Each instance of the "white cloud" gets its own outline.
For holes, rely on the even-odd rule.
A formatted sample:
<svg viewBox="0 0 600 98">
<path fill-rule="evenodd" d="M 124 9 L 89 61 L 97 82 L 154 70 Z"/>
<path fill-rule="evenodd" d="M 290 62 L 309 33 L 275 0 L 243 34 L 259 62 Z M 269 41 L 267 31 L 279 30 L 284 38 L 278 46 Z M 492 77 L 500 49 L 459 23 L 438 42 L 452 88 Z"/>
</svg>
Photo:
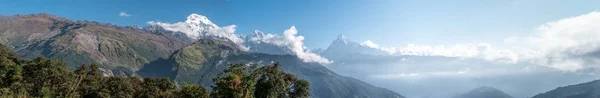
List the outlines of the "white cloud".
<svg viewBox="0 0 600 98">
<path fill-rule="evenodd" d="M 128 17 L 133 16 L 124 12 L 120 12 L 119 15 L 120 16 L 124 17 Z"/>
<path fill-rule="evenodd" d="M 187 17 L 187 19 L 185 22 L 169 23 L 158 22 L 156 21 L 150 21 L 146 23 L 149 23 L 147 24 L 160 26 L 167 30 L 181 32 L 185 34 L 189 37 L 193 39 L 199 39 L 205 37 L 215 37 L 224 38 L 228 39 L 237 44 L 241 46 L 244 46 L 241 44 L 245 41 L 233 32 L 237 31 L 236 30 L 236 25 L 232 25 L 220 27 L 213 23 L 204 16 L 196 14 L 192 14 Z"/>
<path fill-rule="evenodd" d="M 473 58 L 477 58 L 490 61 L 509 63 L 514 63 L 518 62 L 519 58 L 517 54 L 512 51 L 504 49 L 496 49 L 492 48 L 490 44 L 485 43 L 477 44 L 459 44 L 447 47 L 443 45 L 436 46 L 409 44 L 404 47 L 397 48 L 395 47 L 383 47 L 367 39 L 366 41 L 360 44 L 360 45 L 380 50 L 392 55 L 402 55 L 425 56 L 441 56 L 450 57 Z"/>
<path fill-rule="evenodd" d="M 448 47 L 442 46 L 444 45 L 436 46 L 418 45 L 410 44 L 404 47 L 398 49 L 400 55 L 405 55 L 428 56 L 439 56 L 454 57 L 473 58 L 477 58 L 489 61 L 494 61 L 510 63 L 516 63 L 519 59 L 516 53 L 509 50 L 501 49 L 495 49 L 491 47 L 491 45 L 484 43 L 479 44 L 459 44 Z"/>
<path fill-rule="evenodd" d="M 324 64 L 332 63 L 329 60 L 307 50 L 306 51 L 306 47 L 303 44 L 304 37 L 302 36 L 296 36 L 297 32 L 296 28 L 293 26 L 289 29 L 284 31 L 284 38 L 288 40 L 290 42 L 288 46 L 289 46 L 292 51 L 298 56 L 298 58 L 302 59 L 306 62 L 316 62 Z"/>
<path fill-rule="evenodd" d="M 367 40 L 365 42 L 361 43 L 361 45 L 366 46 L 372 48 L 379 48 L 379 45 L 372 42 L 373 41 Z"/>
<path fill-rule="evenodd" d="M 291 50 L 297 57 L 301 59 L 305 62 L 315 62 L 323 64 L 328 64 L 332 62 L 327 59 L 316 54 L 311 52 L 305 47 L 303 42 L 304 38 L 303 36 L 297 36 L 297 30 L 294 25 L 291 28 L 284 31 L 282 36 L 271 34 L 266 34 L 260 33 L 260 35 L 255 37 L 251 37 L 250 40 L 264 43 L 273 44 L 279 46 L 284 46 Z"/>
<path fill-rule="evenodd" d="M 393 47 L 381 47 L 377 44 L 373 42 L 370 40 L 366 40 L 366 41 L 360 44 L 360 45 L 375 49 L 379 49 L 377 50 L 385 52 L 389 54 L 394 54 L 398 52 L 397 48 Z"/>
<path fill-rule="evenodd" d="M 600 12 L 593 11 L 587 14 L 546 23 L 537 28 L 536 34 L 518 39 L 518 42 L 525 42 L 524 44 L 538 53 L 531 58 L 532 61 L 538 64 L 569 71 L 575 71 L 583 68 L 592 67 L 599 67 L 600 61 L 599 56 L 600 58 Z"/>
<path fill-rule="evenodd" d="M 518 48 L 500 49 L 492 48 L 491 45 L 485 43 L 476 45 L 470 44 L 459 44 L 448 47 L 443 46 L 436 46 L 418 45 L 410 44 L 405 47 L 398 48 L 398 54 L 405 55 L 430 56 L 464 57 L 484 59 L 490 61 L 498 61 L 514 63 L 522 61 L 545 66 L 566 71 L 577 71 L 586 68 L 600 68 L 600 37 L 600 12 L 593 11 L 587 14 L 563 19 L 556 21 L 546 23 L 537 28 L 533 35 L 525 36 L 513 36 L 507 37 L 504 41 L 505 43 Z M 363 45 L 375 48 L 382 48 L 379 46 L 369 41 L 363 43 Z"/>
</svg>

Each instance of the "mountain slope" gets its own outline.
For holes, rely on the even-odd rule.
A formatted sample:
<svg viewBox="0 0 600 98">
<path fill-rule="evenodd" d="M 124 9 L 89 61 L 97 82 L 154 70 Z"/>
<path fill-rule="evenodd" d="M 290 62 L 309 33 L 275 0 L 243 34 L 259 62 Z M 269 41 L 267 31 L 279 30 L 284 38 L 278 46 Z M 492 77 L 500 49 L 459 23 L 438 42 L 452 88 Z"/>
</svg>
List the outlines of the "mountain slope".
<svg viewBox="0 0 600 98">
<path fill-rule="evenodd" d="M 74 21 L 47 14 L 41 14 L 6 16 L 0 16 L 0 42 L 7 45 L 15 50 L 21 56 L 27 58 L 42 56 L 68 61 L 72 68 L 81 64 L 97 63 L 102 64 L 104 68 L 113 69 L 136 70 L 142 67 L 146 63 L 162 58 L 166 58 L 173 52 L 182 47 L 187 43 L 167 33 L 155 32 L 135 27 L 122 27 L 114 25 L 88 21 Z"/>
<path fill-rule="evenodd" d="M 589 82 L 573 85 L 571 85 L 563 87 L 559 87 L 553 90 L 533 96 L 532 98 L 600 98 L 600 80 L 597 80 Z"/>
<path fill-rule="evenodd" d="M 265 65 L 278 62 L 282 65 L 282 69 L 310 82 L 311 84 L 311 93 L 313 97 L 322 98 L 346 98 L 350 97 L 369 98 L 403 98 L 403 96 L 389 90 L 373 86 L 359 80 L 339 75 L 316 63 L 306 63 L 292 55 L 274 55 L 258 53 L 249 53 L 241 51 L 233 42 L 221 39 L 200 39 L 198 42 L 183 48 L 174 53 L 166 62 L 172 62 L 165 65 L 158 62 L 154 64 L 153 63 L 137 72 L 142 76 L 167 76 L 172 78 L 176 83 L 198 83 L 203 85 L 206 87 L 210 87 L 212 78 L 218 76 L 229 64 L 240 63 L 249 63 L 261 65 Z M 156 74 L 157 72 L 164 74 Z"/>
<path fill-rule="evenodd" d="M 454 97 L 455 98 L 514 98 L 509 95 L 495 88 L 487 86 L 483 86 L 471 90 L 461 95 Z"/>
</svg>

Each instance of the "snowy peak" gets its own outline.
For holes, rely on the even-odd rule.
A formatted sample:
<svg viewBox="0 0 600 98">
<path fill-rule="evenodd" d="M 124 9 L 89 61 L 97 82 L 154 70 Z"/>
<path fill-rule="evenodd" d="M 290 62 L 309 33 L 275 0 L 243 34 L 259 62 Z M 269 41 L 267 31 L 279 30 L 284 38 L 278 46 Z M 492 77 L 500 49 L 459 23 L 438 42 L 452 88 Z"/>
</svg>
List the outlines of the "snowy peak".
<svg viewBox="0 0 600 98">
<path fill-rule="evenodd" d="M 195 14 L 192 14 L 188 16 L 186 21 L 184 22 L 198 26 L 201 25 L 209 26 L 214 27 L 218 27 L 217 25 L 213 23 L 205 16 L 197 14 L 193 13 Z"/>
<path fill-rule="evenodd" d="M 249 36 L 253 38 L 249 40 L 251 40 L 255 41 L 261 39 L 262 39 L 267 35 L 265 33 L 258 30 L 256 30 L 252 32 Z"/>
<path fill-rule="evenodd" d="M 190 14 L 184 22 L 170 23 L 166 23 L 154 21 L 150 21 L 146 23 L 153 25 L 159 26 L 165 29 L 170 31 L 181 32 L 187 35 L 190 39 L 197 40 L 201 38 L 207 37 L 211 37 L 226 38 L 232 41 L 237 44 L 241 44 L 244 41 L 240 38 L 235 34 L 234 34 L 236 26 L 232 25 L 220 27 L 213 23 L 205 16 L 200 15 L 196 14 Z"/>
<path fill-rule="evenodd" d="M 254 30 L 252 33 L 252 34 L 257 35 L 264 35 L 264 32 L 263 32 L 259 30 Z"/>
<path fill-rule="evenodd" d="M 343 35 L 338 35 L 337 39 L 333 41 L 335 42 L 333 43 L 340 43 L 349 44 L 347 43 L 352 42 L 350 41 Z"/>
<path fill-rule="evenodd" d="M 327 56 L 328 57 L 335 58 L 340 55 L 356 54 L 356 53 L 360 54 L 377 55 L 389 55 L 389 53 L 385 51 L 380 51 L 382 50 L 378 49 L 377 45 L 373 43 L 370 41 L 367 43 L 360 44 L 360 43 L 349 40 L 348 38 L 343 35 L 339 35 L 336 40 L 333 41 L 329 47 L 325 50 L 324 50 L 322 54 Z"/>
</svg>

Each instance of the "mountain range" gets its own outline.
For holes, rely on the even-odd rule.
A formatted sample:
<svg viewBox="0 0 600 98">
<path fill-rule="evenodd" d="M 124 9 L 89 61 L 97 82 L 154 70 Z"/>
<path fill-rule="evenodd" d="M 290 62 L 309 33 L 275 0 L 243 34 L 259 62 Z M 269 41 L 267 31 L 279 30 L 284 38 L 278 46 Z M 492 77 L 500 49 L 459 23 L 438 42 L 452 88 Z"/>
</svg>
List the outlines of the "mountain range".
<svg viewBox="0 0 600 98">
<path fill-rule="evenodd" d="M 188 16 L 186 21 L 173 24 L 168 24 L 157 22 L 149 22 L 149 26 L 144 27 L 132 26 L 118 26 L 113 24 L 90 21 L 75 21 L 45 13 L 28 15 L 0 16 L 0 42 L 13 50 L 22 57 L 30 59 L 40 56 L 68 61 L 70 69 L 74 69 L 83 64 L 95 63 L 99 64 L 105 76 L 115 76 L 128 77 L 132 76 L 151 77 L 168 77 L 174 82 L 179 84 L 196 83 L 208 88 L 213 84 L 211 80 L 222 72 L 230 64 L 268 65 L 279 62 L 284 70 L 310 82 L 310 86 L 312 97 L 319 98 L 345 98 L 349 97 L 370 98 L 404 98 L 404 96 L 430 98 L 447 98 L 453 96 L 459 98 L 496 98 L 529 97 L 539 92 L 548 91 L 534 96 L 532 98 L 598 98 L 598 79 L 593 75 L 558 71 L 551 68 L 524 63 L 509 64 L 489 62 L 481 59 L 438 56 L 425 56 L 403 55 L 372 46 L 367 43 L 357 43 L 341 35 L 337 39 L 333 40 L 330 46 L 324 49 L 310 49 L 302 47 L 302 43 L 298 43 L 302 38 L 295 35 L 293 26 L 290 31 L 286 30 L 283 35 L 269 34 L 257 30 L 245 35 L 233 34 L 232 26 L 219 27 L 203 16 L 195 14 Z M 327 64 L 306 60 L 305 55 L 317 55 L 332 61 Z M 484 72 L 493 74 L 482 74 L 477 72 Z M 592 81 L 584 84 L 580 81 Z M 496 74 L 507 72 L 512 74 Z M 569 85 L 564 87 L 553 88 L 564 85 Z M 481 87 L 476 85 L 491 85 Z"/>
<path fill-rule="evenodd" d="M 351 97 L 398 98 L 403 98 L 403 96 L 387 89 L 376 87 L 356 79 L 339 75 L 318 63 L 305 62 L 294 55 L 296 51 L 285 50 L 280 46 L 263 47 L 268 44 L 246 42 L 250 49 L 240 44 L 240 40 L 231 37 L 238 35 L 209 32 L 228 27 L 219 27 L 213 24 L 203 16 L 191 15 L 186 22 L 198 25 L 188 25 L 193 32 L 206 32 L 199 35 L 191 34 L 162 26 L 153 25 L 141 28 L 136 26 L 119 26 L 91 21 L 74 21 L 44 13 L 28 15 L 0 16 L 0 43 L 6 45 L 14 50 L 21 56 L 29 59 L 40 56 L 63 60 L 69 62 L 71 70 L 82 64 L 98 63 L 106 76 L 131 76 L 154 77 L 168 77 L 175 82 L 180 84 L 189 83 L 199 83 L 207 88 L 213 84 L 209 81 L 218 75 L 229 64 L 237 63 L 256 64 L 262 65 L 279 62 L 284 70 L 311 82 L 311 95 L 316 98 L 344 98 Z M 272 51 L 267 49 L 281 49 L 280 53 L 273 53 L 269 54 L 260 51 Z M 255 37 L 262 34 L 255 32 Z"/>
<path fill-rule="evenodd" d="M 531 97 L 539 93 L 554 89 L 555 87 L 596 80 L 599 79 L 593 74 L 584 74 L 577 72 L 566 72 L 543 66 L 536 65 L 528 62 L 507 63 L 501 62 L 494 62 L 476 58 L 453 57 L 429 55 L 401 55 L 402 51 L 396 51 L 396 54 L 390 54 L 380 48 L 367 46 L 365 43 L 359 43 L 340 35 L 337 39 L 331 41 L 332 43 L 328 48 L 322 49 L 315 49 L 312 51 L 335 62 L 326 65 L 326 67 L 339 74 L 356 78 L 377 86 L 389 87 L 392 90 L 411 98 L 450 98 L 465 93 L 461 91 L 469 91 L 482 85 L 486 85 L 503 90 L 507 94 L 517 98 Z"/>
</svg>

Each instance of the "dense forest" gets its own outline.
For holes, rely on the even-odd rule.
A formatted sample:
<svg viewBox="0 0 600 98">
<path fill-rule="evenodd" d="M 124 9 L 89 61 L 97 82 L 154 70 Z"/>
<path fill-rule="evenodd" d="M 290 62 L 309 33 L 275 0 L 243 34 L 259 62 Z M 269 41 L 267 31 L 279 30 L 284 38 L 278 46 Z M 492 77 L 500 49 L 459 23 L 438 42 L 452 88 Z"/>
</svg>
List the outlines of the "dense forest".
<svg viewBox="0 0 600 98">
<path fill-rule="evenodd" d="M 212 91 L 208 91 L 202 86 L 195 84 L 188 84 L 178 85 L 172 82 L 167 78 L 151 78 L 129 77 L 105 77 L 98 68 L 98 64 L 82 65 L 77 69 L 73 71 L 67 69 L 68 64 L 62 61 L 40 57 L 30 60 L 21 59 L 18 55 L 0 43 L 0 97 L 17 97 L 21 98 L 30 97 L 67 97 L 104 98 L 108 97 L 115 98 L 130 98 L 134 97 L 151 98 L 247 98 L 305 98 L 309 96 L 309 84 L 307 81 L 297 78 L 293 75 L 280 70 L 280 65 L 276 63 L 270 66 L 263 66 L 244 64 L 235 64 L 231 65 L 218 77 L 213 78 L 215 84 L 211 86 Z"/>
</svg>

